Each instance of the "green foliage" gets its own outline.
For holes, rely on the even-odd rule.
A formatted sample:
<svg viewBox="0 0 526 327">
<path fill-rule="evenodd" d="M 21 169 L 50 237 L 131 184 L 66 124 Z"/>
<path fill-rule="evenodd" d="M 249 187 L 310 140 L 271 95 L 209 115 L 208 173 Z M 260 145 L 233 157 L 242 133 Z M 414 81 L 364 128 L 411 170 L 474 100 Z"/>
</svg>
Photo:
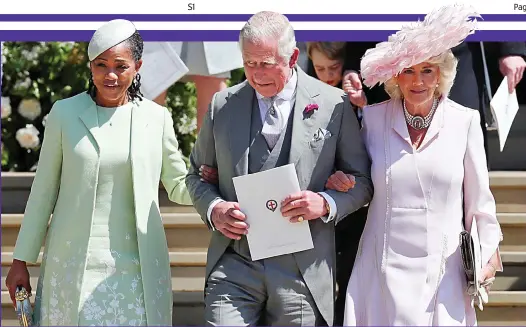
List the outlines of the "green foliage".
<svg viewBox="0 0 526 327">
<path fill-rule="evenodd" d="M 35 171 L 45 127 L 45 118 L 55 101 L 76 95 L 86 90 L 90 74 L 87 56 L 87 43 L 59 42 L 4 42 L 2 46 L 2 83 L 1 87 L 2 101 L 2 171 Z M 175 83 L 167 92 L 167 105 L 173 116 L 175 130 L 184 156 L 188 158 L 196 137 L 196 92 L 194 84 L 190 82 L 184 83 Z M 243 69 L 232 72 L 232 78 L 227 84 L 237 84 L 243 76 Z M 16 136 L 18 131 L 20 140 Z"/>
</svg>

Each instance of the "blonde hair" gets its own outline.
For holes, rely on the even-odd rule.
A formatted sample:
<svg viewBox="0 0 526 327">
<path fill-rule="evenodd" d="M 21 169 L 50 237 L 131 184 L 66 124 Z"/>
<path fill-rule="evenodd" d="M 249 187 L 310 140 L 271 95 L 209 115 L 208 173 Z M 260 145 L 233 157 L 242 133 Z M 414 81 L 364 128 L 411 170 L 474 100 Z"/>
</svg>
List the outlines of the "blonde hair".
<svg viewBox="0 0 526 327">
<path fill-rule="evenodd" d="M 341 60 L 345 59 L 346 42 L 307 42 L 307 52 L 308 56 L 312 61 L 312 50 L 318 50 L 330 60 Z"/>
<path fill-rule="evenodd" d="M 447 50 L 447 51 L 437 56 L 431 58 L 425 61 L 430 64 L 438 66 L 440 73 L 438 85 L 437 89 L 435 91 L 435 96 L 440 96 L 447 97 L 453 85 L 456 76 L 458 60 L 456 59 L 451 50 Z M 400 99 L 404 97 L 398 86 L 396 77 L 393 77 L 385 82 L 384 89 L 392 99 Z"/>
</svg>

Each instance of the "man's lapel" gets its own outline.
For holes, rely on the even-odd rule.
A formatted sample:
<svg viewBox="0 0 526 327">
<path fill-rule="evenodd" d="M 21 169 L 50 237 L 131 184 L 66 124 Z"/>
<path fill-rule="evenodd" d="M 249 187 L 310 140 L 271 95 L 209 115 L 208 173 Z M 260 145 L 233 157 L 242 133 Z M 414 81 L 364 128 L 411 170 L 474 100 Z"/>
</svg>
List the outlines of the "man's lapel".
<svg viewBox="0 0 526 327">
<path fill-rule="evenodd" d="M 305 148 L 309 146 L 309 142 L 314 136 L 316 124 L 316 117 L 321 113 L 317 112 L 321 109 L 321 103 L 316 103 L 316 98 L 320 93 L 312 86 L 306 73 L 299 68 L 296 69 L 298 76 L 296 99 L 294 107 L 294 113 L 292 135 L 292 141 L 289 159 L 289 163 L 297 164 Z M 317 104 L 320 109 L 313 110 L 309 113 L 304 113 L 307 106 L 313 104 Z"/>
<path fill-rule="evenodd" d="M 235 166 L 234 168 L 235 176 L 240 176 L 248 174 L 248 154 L 250 142 L 250 133 L 252 114 L 252 109 L 255 93 L 252 87 L 245 80 L 245 85 L 239 89 L 236 93 L 231 94 L 228 103 L 230 116 L 228 129 L 229 128 L 230 149 L 225 149 L 230 152 L 232 157 L 232 161 Z"/>
</svg>

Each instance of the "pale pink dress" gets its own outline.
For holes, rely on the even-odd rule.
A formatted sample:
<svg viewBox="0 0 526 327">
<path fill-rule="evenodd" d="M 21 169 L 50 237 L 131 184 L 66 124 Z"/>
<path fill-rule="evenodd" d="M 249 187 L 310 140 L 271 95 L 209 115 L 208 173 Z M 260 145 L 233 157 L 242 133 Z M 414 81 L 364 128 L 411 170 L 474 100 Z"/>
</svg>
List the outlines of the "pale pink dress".
<svg viewBox="0 0 526 327">
<path fill-rule="evenodd" d="M 440 102 L 434 118 L 422 144 L 417 151 L 412 148 L 400 100 L 390 100 L 364 109 L 364 140 L 372 160 L 372 177 L 375 191 L 353 271 L 347 290 L 344 325 L 348 326 L 363 325 L 443 325 L 447 326 L 476 325 L 475 311 L 465 291 L 466 285 L 459 249 L 459 234 L 462 229 L 463 213 L 469 219 L 476 218 L 482 244 L 482 260 L 486 263 L 496 250 L 501 239 L 501 231 L 496 216 L 495 202 L 490 190 L 479 113 L 446 99 Z"/>
</svg>

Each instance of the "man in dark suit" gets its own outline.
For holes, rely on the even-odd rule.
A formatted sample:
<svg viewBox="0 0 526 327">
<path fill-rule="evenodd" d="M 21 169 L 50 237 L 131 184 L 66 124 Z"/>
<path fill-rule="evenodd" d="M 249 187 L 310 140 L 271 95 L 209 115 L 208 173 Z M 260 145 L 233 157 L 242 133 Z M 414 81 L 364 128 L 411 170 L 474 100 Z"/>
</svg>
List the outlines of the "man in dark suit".
<svg viewBox="0 0 526 327">
<path fill-rule="evenodd" d="M 460 104 L 470 108 L 478 109 L 481 116 L 481 127 L 483 132 L 486 155 L 488 157 L 486 118 L 485 112 L 488 112 L 489 100 L 488 89 L 493 95 L 500 84 L 502 76 L 508 76 L 508 87 L 510 94 L 517 87 L 522 79 L 523 73 L 526 66 L 524 59 L 526 56 L 526 42 L 485 42 L 481 44 L 480 42 L 465 42 L 452 49 L 454 54 L 458 60 L 457 76 L 449 97 L 454 101 Z M 489 78 L 489 85 L 488 86 L 483 72 L 486 65 L 489 76 L 494 78 Z M 484 66 L 483 53 L 486 59 L 486 64 Z M 501 77 L 496 79 L 500 72 Z M 517 94 L 523 93 L 518 90 Z"/>
</svg>

